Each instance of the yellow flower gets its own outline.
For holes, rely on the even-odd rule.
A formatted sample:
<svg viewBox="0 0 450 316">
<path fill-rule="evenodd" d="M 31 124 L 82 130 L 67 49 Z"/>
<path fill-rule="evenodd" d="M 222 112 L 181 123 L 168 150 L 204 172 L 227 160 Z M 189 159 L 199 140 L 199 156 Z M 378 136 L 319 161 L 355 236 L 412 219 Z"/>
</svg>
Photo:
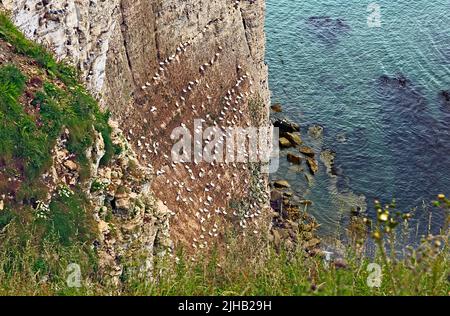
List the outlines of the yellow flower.
<svg viewBox="0 0 450 316">
<path fill-rule="evenodd" d="M 407 221 L 407 220 L 411 219 L 411 214 L 410 213 L 406 213 L 402 215 L 402 218 Z"/>
<path fill-rule="evenodd" d="M 380 240 L 381 239 L 381 235 L 379 231 L 375 231 L 373 234 L 373 238 L 377 240 Z"/>
<path fill-rule="evenodd" d="M 389 217 L 389 214 L 387 213 L 383 213 L 379 215 L 379 220 L 384 222 L 388 221 Z"/>
<path fill-rule="evenodd" d="M 443 194 L 439 194 L 438 197 L 439 200 L 444 200 L 445 199 L 445 195 Z"/>
</svg>

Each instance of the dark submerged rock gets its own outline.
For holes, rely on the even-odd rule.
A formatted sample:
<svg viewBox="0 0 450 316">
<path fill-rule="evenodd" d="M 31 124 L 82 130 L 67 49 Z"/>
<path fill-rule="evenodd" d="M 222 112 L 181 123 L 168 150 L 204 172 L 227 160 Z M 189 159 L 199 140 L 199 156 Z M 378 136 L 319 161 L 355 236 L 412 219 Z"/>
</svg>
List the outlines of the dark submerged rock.
<svg viewBox="0 0 450 316">
<path fill-rule="evenodd" d="M 300 146 L 299 149 L 300 153 L 301 153 L 306 156 L 310 157 L 314 157 L 315 155 L 315 153 L 312 148 L 311 148 L 307 146 Z"/>
<path fill-rule="evenodd" d="M 329 44 L 338 44 L 340 37 L 341 37 L 349 33 L 351 29 L 344 19 L 338 18 L 333 18 L 329 16 L 312 16 L 307 19 L 306 23 L 311 32 L 317 36 L 321 40 Z"/>
<path fill-rule="evenodd" d="M 275 118 L 273 121 L 273 126 L 277 128 L 279 128 L 281 134 L 285 133 L 289 133 L 300 132 L 300 128 L 299 124 L 297 124 L 285 118 Z"/>
</svg>

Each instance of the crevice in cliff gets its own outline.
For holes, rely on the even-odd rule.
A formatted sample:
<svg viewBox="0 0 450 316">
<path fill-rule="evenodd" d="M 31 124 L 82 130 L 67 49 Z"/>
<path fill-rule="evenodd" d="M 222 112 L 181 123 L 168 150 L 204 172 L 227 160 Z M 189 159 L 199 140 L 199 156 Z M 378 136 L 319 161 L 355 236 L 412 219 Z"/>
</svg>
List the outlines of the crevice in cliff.
<svg viewBox="0 0 450 316">
<path fill-rule="evenodd" d="M 152 10 L 153 22 L 153 36 L 156 53 L 156 57 L 158 61 L 162 59 L 160 47 L 160 43 L 159 32 L 158 26 L 157 19 L 160 14 L 161 8 L 161 1 L 156 1 L 151 5 Z"/>
<path fill-rule="evenodd" d="M 239 9 L 240 14 L 244 30 L 245 38 L 247 46 L 249 50 L 250 55 L 254 60 L 254 57 L 252 53 L 252 50 L 250 45 L 250 41 L 248 37 L 248 29 L 245 18 L 244 17 L 243 10 L 241 9 Z"/>
<path fill-rule="evenodd" d="M 133 82 L 136 86 L 136 82 L 135 77 L 133 72 L 133 68 L 130 55 L 129 49 L 129 45 L 127 39 L 127 34 L 126 30 L 128 29 L 128 25 L 127 25 L 124 13 L 125 10 L 123 6 L 123 1 L 120 1 L 120 8 L 121 18 L 122 20 L 120 26 L 120 30 L 122 34 L 124 49 L 127 62 L 131 75 Z"/>
<path fill-rule="evenodd" d="M 161 60 L 161 55 L 159 41 L 158 29 L 156 21 L 154 23 L 154 41 L 155 45 L 156 55 L 158 61 Z"/>
</svg>

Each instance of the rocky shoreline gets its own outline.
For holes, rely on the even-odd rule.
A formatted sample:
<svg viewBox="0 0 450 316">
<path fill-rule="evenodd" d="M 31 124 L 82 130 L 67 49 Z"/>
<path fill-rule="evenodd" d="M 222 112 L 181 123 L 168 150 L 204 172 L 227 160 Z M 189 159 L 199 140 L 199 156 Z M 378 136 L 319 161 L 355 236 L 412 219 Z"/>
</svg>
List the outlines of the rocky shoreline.
<svg viewBox="0 0 450 316">
<path fill-rule="evenodd" d="M 295 194 L 290 183 L 286 180 L 272 180 L 270 184 L 271 194 L 270 203 L 274 213 L 270 238 L 277 250 L 284 249 L 288 251 L 293 251 L 300 248 L 310 255 L 325 255 L 321 248 L 322 241 L 318 235 L 316 230 L 321 226 L 314 217 L 307 212 L 308 207 L 314 202 L 305 199 Z M 284 117 L 280 117 L 277 115 L 271 119 L 274 127 L 279 129 L 280 136 L 279 143 L 282 152 L 294 149 L 294 151 L 287 152 L 286 159 L 293 165 L 297 166 L 302 173 L 305 169 L 301 166 L 306 166 L 313 177 L 319 171 L 319 166 L 316 153 L 311 147 L 305 145 L 300 130 L 300 125 Z M 319 126 L 315 126 L 310 129 L 310 134 L 317 138 L 321 137 L 323 132 L 323 128 Z M 271 107 L 273 113 L 282 113 L 282 106 L 278 103 Z"/>
<path fill-rule="evenodd" d="M 315 203 L 311 200 L 307 199 L 299 193 L 294 183 L 278 176 L 272 176 L 270 183 L 271 196 L 270 203 L 274 213 L 272 224 L 271 239 L 276 249 L 283 248 L 288 251 L 301 248 L 307 253 L 314 256 L 318 255 L 329 258 L 332 254 L 337 257 L 340 255 L 327 251 L 332 248 L 326 240 L 326 236 L 321 236 L 318 230 L 321 225 L 309 210 Z M 309 143 L 323 140 L 324 128 L 319 125 L 312 125 L 307 130 L 307 135 L 302 137 L 300 125 L 282 115 L 282 105 L 278 103 L 271 107 L 272 111 L 272 116 L 271 120 L 274 127 L 279 128 L 280 138 L 280 159 L 286 159 L 289 163 L 288 172 L 295 168 L 296 177 L 303 175 L 309 187 L 318 175 L 322 164 L 326 169 L 326 173 L 334 189 L 330 189 L 341 203 L 352 205 L 358 205 L 358 210 L 365 211 L 365 199 L 352 193 L 340 193 L 337 187 L 337 173 L 335 165 L 336 154 L 333 150 L 325 148 L 317 149 Z M 279 167 L 286 169 L 286 165 Z"/>
</svg>

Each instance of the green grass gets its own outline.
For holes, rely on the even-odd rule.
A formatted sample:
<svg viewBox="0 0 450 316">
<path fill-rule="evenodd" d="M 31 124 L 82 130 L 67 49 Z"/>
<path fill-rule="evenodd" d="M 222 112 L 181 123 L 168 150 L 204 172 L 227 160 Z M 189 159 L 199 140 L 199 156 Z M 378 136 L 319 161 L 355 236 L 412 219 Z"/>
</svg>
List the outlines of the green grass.
<svg viewBox="0 0 450 316">
<path fill-rule="evenodd" d="M 199 295 L 264 296 L 268 295 L 291 296 L 342 296 L 433 295 L 448 296 L 450 290 L 449 275 L 450 277 L 448 226 L 439 236 L 425 236 L 418 247 L 405 247 L 401 256 L 390 252 L 390 241 L 394 235 L 393 231 L 383 234 L 382 239 L 370 238 L 365 241 L 375 243 L 377 252 L 372 256 L 367 256 L 350 242 L 345 251 L 345 263 L 330 262 L 319 256 L 310 256 L 300 249 L 294 252 L 277 251 L 261 237 L 231 238 L 227 241 L 230 248 L 224 251 L 216 251 L 196 258 L 195 263 L 180 249 L 173 257 L 165 256 L 157 261 L 152 275 L 147 277 L 134 273 L 142 262 L 129 263 L 125 265 L 125 272 L 122 278 L 123 284 L 119 287 L 112 286 L 99 276 L 93 253 L 81 243 L 75 243 L 68 247 L 64 247 L 49 234 L 40 249 L 25 240 L 3 237 L 2 241 L 7 247 L 0 248 L 0 294 L 55 295 L 179 295 L 195 296 Z M 66 268 L 71 262 L 81 265 L 82 281 L 80 289 L 68 286 L 66 280 L 70 275 Z M 371 282 L 376 276 L 370 264 L 378 264 L 381 273 L 379 286 L 371 286 Z M 449 201 L 443 199 L 444 206 L 441 210 L 448 213 Z M 17 251 L 18 247 L 23 247 L 22 251 Z"/>
<path fill-rule="evenodd" d="M 97 269 L 97 262 L 95 254 L 88 244 L 84 244 L 79 242 L 69 246 L 65 246 L 60 244 L 57 236 L 49 235 L 41 243 L 37 244 L 33 242 L 36 235 L 41 234 L 40 228 L 36 227 L 31 229 L 29 227 L 25 230 L 16 224 L 8 229 L 8 235 L 1 235 L 0 259 L 0 295 L 8 295 L 12 294 L 23 295 L 78 295 L 82 294 L 86 295 L 90 293 L 78 288 L 68 287 L 66 281 L 68 273 L 67 268 L 71 263 L 76 263 L 80 265 L 85 277 L 84 281 L 95 276 Z M 22 236 L 18 239 L 16 236 Z M 89 270 L 89 274 L 85 273 Z"/>
<path fill-rule="evenodd" d="M 63 89 L 58 88 L 52 83 L 45 83 L 43 91 L 37 93 L 32 105 L 41 107 L 42 129 L 37 128 L 36 124 L 30 116 L 26 114 L 18 100 L 24 91 L 27 78 L 13 65 L 4 66 L 0 71 L 0 101 L 1 111 L 0 116 L 3 122 L 0 134 L 0 158 L 24 158 L 26 165 L 25 175 L 29 178 L 34 178 L 41 174 L 44 168 L 48 167 L 50 159 L 49 154 L 50 149 L 61 132 L 63 126 L 70 129 L 69 150 L 76 155 L 78 160 L 82 165 L 86 165 L 85 150 L 93 144 L 94 136 L 93 128 L 102 134 L 106 147 L 106 153 L 101 162 L 106 165 L 115 153 L 110 136 L 112 130 L 108 124 L 109 114 L 101 111 L 96 101 L 85 89 L 80 83 L 74 68 L 64 63 L 56 61 L 51 53 L 41 46 L 27 39 L 11 22 L 7 15 L 0 13 L 0 37 L 12 45 L 17 53 L 29 57 L 46 70 L 50 77 L 61 81 L 67 86 Z"/>
<path fill-rule="evenodd" d="M 398 261 L 386 267 L 380 258 L 371 260 L 367 258 L 347 257 L 347 263 L 345 268 L 339 268 L 319 258 L 310 258 L 298 252 L 293 256 L 286 253 L 278 253 L 271 249 L 263 251 L 264 259 L 255 258 L 244 260 L 238 258 L 243 252 L 230 254 L 226 262 L 221 262 L 220 266 L 210 259 L 194 264 L 184 260 L 175 267 L 166 269 L 157 279 L 158 283 L 145 287 L 142 280 L 131 285 L 127 293 L 143 295 L 249 295 L 264 296 L 268 295 L 285 296 L 325 295 L 448 295 L 449 287 L 447 277 L 449 272 L 447 259 L 442 252 L 436 258 L 428 259 L 426 263 L 411 267 L 404 261 Z M 380 288 L 370 287 L 367 282 L 372 271 L 368 271 L 369 264 L 373 262 L 379 264 L 382 270 L 382 283 Z M 391 281 L 391 275 L 395 276 L 396 284 Z M 434 268 L 437 272 L 428 271 L 428 267 Z"/>
<path fill-rule="evenodd" d="M 23 107 L 19 102 L 19 98 L 22 94 L 25 88 L 26 79 L 16 67 L 12 65 L 7 65 L 0 68 L 0 158 L 6 161 L 6 165 L 11 164 L 13 159 L 18 159 L 24 162 L 24 176 L 28 178 L 36 178 L 50 162 L 50 146 L 47 135 L 45 131 L 39 130 L 33 118 L 24 111 Z"/>
<path fill-rule="evenodd" d="M 24 175 L 29 179 L 33 179 L 40 175 L 51 162 L 50 151 L 55 144 L 57 138 L 61 133 L 63 127 L 68 127 L 70 134 L 68 148 L 70 152 L 75 154 L 79 162 L 83 165 L 87 164 L 85 154 L 87 149 L 94 143 L 94 129 L 101 133 L 104 139 L 107 153 L 102 162 L 106 164 L 114 154 L 114 150 L 110 136 L 111 130 L 108 124 L 109 114 L 100 111 L 95 100 L 79 87 L 69 92 L 58 88 L 52 84 L 47 83 L 42 91 L 37 93 L 32 103 L 33 107 L 40 107 L 40 118 L 39 127 L 34 117 L 27 114 L 23 106 L 18 101 L 24 90 L 26 79 L 14 65 L 8 65 L 0 68 L 0 158 L 6 160 L 6 165 L 14 159 L 23 160 L 25 166 Z"/>
<path fill-rule="evenodd" d="M 228 250 L 226 259 L 215 256 L 204 257 L 193 263 L 182 254 L 178 254 L 179 261 L 175 264 L 171 261 L 158 262 L 156 272 L 151 278 L 144 278 L 131 274 L 124 277 L 125 283 L 123 287 L 117 288 L 111 286 L 105 287 L 102 280 L 96 278 L 91 268 L 84 266 L 82 273 L 85 278 L 91 277 L 89 283 L 85 281 L 80 289 L 73 289 L 63 282 L 67 278 L 66 267 L 62 263 L 52 267 L 52 275 L 56 276 L 55 281 L 44 286 L 34 282 L 38 277 L 43 278 L 49 274 L 48 270 L 43 269 L 35 276 L 30 272 L 16 272 L 0 279 L 0 294 L 3 288 L 4 294 L 14 294 L 33 293 L 39 295 L 49 295 L 70 294 L 72 289 L 78 294 L 87 295 L 97 294 L 134 295 L 162 295 L 167 296 L 182 295 L 195 296 L 200 295 L 265 296 L 269 295 L 284 296 L 294 296 L 317 295 L 321 296 L 352 295 L 448 295 L 450 289 L 448 281 L 449 270 L 448 245 L 442 251 L 436 252 L 433 245 L 425 242 L 422 244 L 433 256 L 421 258 L 422 262 L 416 262 L 423 255 L 416 253 L 403 260 L 397 260 L 386 266 L 380 256 L 373 259 L 351 256 L 350 249 L 345 268 L 337 267 L 318 257 L 309 257 L 298 251 L 294 255 L 284 252 L 278 253 L 271 248 L 256 250 L 250 245 L 234 245 Z M 370 263 L 378 263 L 382 270 L 380 287 L 371 287 L 367 284 L 373 270 L 368 270 Z M 39 257 L 37 252 L 35 258 L 26 260 L 25 265 L 30 269 Z M 65 257 L 63 261 L 66 265 L 70 262 L 83 263 L 80 258 L 71 256 L 71 261 Z M 7 252 L 0 260 L 1 263 L 14 257 Z M 50 247 L 52 255 L 57 252 Z M 76 248 L 69 248 L 75 251 L 80 250 Z M 25 283 L 15 283 L 21 280 Z"/>
<path fill-rule="evenodd" d="M 58 240 L 61 245 L 68 246 L 78 242 L 88 242 L 94 240 L 97 236 L 96 223 L 90 214 L 90 205 L 85 196 L 79 191 L 72 192 L 68 188 L 60 187 L 58 196 L 52 200 L 49 206 L 49 211 L 48 218 L 43 219 L 43 225 L 47 225 L 46 230 L 47 228 L 46 234 L 57 236 Z"/>
<path fill-rule="evenodd" d="M 73 88 L 68 92 L 48 83 L 44 85 L 44 90 L 36 94 L 35 98 L 32 104 L 41 109 L 42 124 L 44 132 L 52 139 L 53 143 L 60 134 L 63 127 L 67 127 L 70 133 L 69 140 L 67 146 L 69 151 L 75 154 L 79 163 L 84 166 L 86 171 L 88 162 L 86 156 L 86 150 L 93 145 L 95 136 L 94 129 L 101 134 L 105 143 L 106 153 L 101 162 L 103 164 L 107 164 L 113 156 L 115 150 L 111 138 L 111 128 L 108 124 L 109 112 L 104 113 L 99 110 L 97 103 L 84 89 L 78 86 Z"/>
<path fill-rule="evenodd" d="M 6 209 L 0 212 L 0 234 L 7 230 L 7 236 L 0 236 L 0 251 L 10 246 L 6 253 L 11 256 L 6 262 L 30 255 L 30 266 L 44 267 L 41 255 L 43 251 L 49 251 L 49 255 L 58 256 L 57 252 L 69 253 L 73 250 L 84 253 L 90 252 L 86 245 L 90 245 L 97 236 L 97 229 L 91 212 L 92 208 L 81 187 L 83 181 L 88 178 L 90 170 L 86 152 L 89 147 L 93 145 L 96 131 L 103 136 L 106 153 L 101 162 L 106 165 L 116 152 L 111 139 L 111 128 L 108 123 L 109 113 L 101 111 L 96 101 L 86 90 L 80 82 L 74 69 L 65 63 L 57 62 L 45 48 L 28 40 L 15 27 L 4 13 L 0 13 L 0 39 L 11 44 L 16 53 L 25 57 L 12 59 L 18 64 L 9 64 L 0 66 L 0 164 L 3 175 L 16 177 L 21 180 L 20 185 L 14 189 L 14 201 L 7 201 Z M 42 183 L 41 175 L 48 170 L 52 163 L 51 151 L 65 128 L 69 131 L 67 148 L 81 167 L 79 185 L 71 190 L 67 188 L 59 188 L 48 206 L 38 201 L 46 200 L 48 188 Z M 25 75 L 29 68 L 34 68 L 33 72 L 43 83 L 42 88 L 28 87 L 29 78 Z M 1 193 L 10 192 L 9 182 L 0 183 Z M 13 265 L 21 268 L 13 273 L 19 273 L 26 268 L 17 261 Z M 30 104 L 24 104 L 23 100 L 31 100 Z M 33 249 L 31 254 L 24 253 L 29 249 Z M 59 250 L 51 254 L 51 249 Z M 35 265 L 31 260 L 37 260 Z M 43 72 L 36 71 L 41 68 Z"/>
</svg>

